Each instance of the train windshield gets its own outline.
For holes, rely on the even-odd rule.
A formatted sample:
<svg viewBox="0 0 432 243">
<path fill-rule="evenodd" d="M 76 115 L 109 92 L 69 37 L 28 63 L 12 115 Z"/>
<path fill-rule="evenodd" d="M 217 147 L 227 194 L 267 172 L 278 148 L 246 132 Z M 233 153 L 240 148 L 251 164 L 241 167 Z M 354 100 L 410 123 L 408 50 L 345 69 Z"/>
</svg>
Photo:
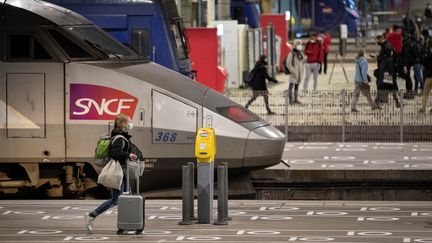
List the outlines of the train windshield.
<svg viewBox="0 0 432 243">
<path fill-rule="evenodd" d="M 229 106 L 227 107 L 219 107 L 215 109 L 222 115 L 238 123 L 251 122 L 257 121 L 261 119 L 256 115 L 248 110 L 244 109 L 243 107 L 237 106 Z"/>
<path fill-rule="evenodd" d="M 104 54 L 108 57 L 113 59 L 134 58 L 138 58 L 138 55 L 134 51 L 119 43 L 105 33 L 99 29 L 93 26 L 67 26 L 66 29 L 78 36 L 84 41 L 91 46 Z"/>
</svg>

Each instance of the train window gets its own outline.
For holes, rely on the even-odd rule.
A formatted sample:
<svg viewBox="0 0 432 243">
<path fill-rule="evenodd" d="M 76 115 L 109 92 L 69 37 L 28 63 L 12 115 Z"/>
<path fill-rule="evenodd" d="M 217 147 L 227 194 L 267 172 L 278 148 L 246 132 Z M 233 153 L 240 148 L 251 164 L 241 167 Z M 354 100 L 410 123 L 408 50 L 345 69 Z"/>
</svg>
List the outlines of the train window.
<svg viewBox="0 0 432 243">
<path fill-rule="evenodd" d="M 38 40 L 34 39 L 34 59 L 52 59 L 50 55 L 46 50 L 40 43 Z"/>
<path fill-rule="evenodd" d="M 133 29 L 132 32 L 131 45 L 137 53 L 141 56 L 148 58 L 150 58 L 150 37 L 149 30 L 147 29 Z"/>
<path fill-rule="evenodd" d="M 13 34 L 9 36 L 9 58 L 14 59 L 31 59 L 31 44 L 32 40 L 31 35 L 27 34 Z"/>
<path fill-rule="evenodd" d="M 79 37 L 93 47 L 99 51 L 105 54 L 110 58 L 116 59 L 120 59 L 125 57 L 128 58 L 137 58 L 137 54 L 132 50 L 123 45 L 117 41 L 112 37 L 103 31 L 93 26 L 71 26 L 66 29 Z"/>
<path fill-rule="evenodd" d="M 56 30 L 52 29 L 47 30 L 51 35 L 66 53 L 70 58 L 89 58 L 93 57 L 93 56 L 76 44 L 62 34 Z"/>
<path fill-rule="evenodd" d="M 52 59 L 48 52 L 46 50 L 40 43 L 39 41 L 30 34 L 10 34 L 8 37 L 8 59 L 15 60 L 47 60 Z"/>
<path fill-rule="evenodd" d="M 256 115 L 248 110 L 242 107 L 238 106 L 231 106 L 227 107 L 219 107 L 215 109 L 222 115 L 238 123 L 251 122 L 260 120 L 260 118 Z"/>
</svg>

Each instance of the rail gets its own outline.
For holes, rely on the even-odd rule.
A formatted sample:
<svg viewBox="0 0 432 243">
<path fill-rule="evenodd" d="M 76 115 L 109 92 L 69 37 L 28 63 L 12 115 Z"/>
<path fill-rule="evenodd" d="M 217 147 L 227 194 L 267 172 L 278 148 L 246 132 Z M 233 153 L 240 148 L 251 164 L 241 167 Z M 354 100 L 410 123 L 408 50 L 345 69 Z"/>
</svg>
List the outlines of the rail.
<svg viewBox="0 0 432 243">
<path fill-rule="evenodd" d="M 402 106 L 396 108 L 396 102 L 391 93 L 386 94 L 385 103 L 381 104 L 382 109 L 373 111 L 364 96 L 360 95 L 357 106 L 358 112 L 352 112 L 351 107 L 354 91 L 341 90 L 343 91 L 299 91 L 299 100 L 302 104 L 290 104 L 287 91 L 269 91 L 269 102 L 271 110 L 277 114 L 268 115 L 262 96 L 258 97 L 248 109 L 253 112 L 271 124 L 287 134 L 287 141 L 326 142 L 371 141 L 405 142 L 412 141 L 432 141 L 432 114 L 429 110 L 432 106 L 432 97 L 429 97 L 426 112 L 420 113 L 421 103 L 421 96 L 416 96 L 412 99 L 403 99 L 405 92 L 400 90 L 396 95 Z M 252 96 L 252 90 L 227 91 L 226 96 L 240 104 L 245 105 Z M 372 98 L 377 97 L 377 91 L 372 91 Z"/>
</svg>

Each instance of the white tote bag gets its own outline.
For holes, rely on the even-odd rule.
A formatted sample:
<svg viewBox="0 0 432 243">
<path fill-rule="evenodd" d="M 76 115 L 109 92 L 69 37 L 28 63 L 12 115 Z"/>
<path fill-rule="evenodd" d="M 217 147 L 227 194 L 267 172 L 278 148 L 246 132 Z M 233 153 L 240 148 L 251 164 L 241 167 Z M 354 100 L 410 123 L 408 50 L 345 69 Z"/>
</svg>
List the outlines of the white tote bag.
<svg viewBox="0 0 432 243">
<path fill-rule="evenodd" d="M 123 178 L 123 171 L 121 166 L 119 162 L 115 160 L 111 159 L 102 170 L 98 178 L 98 183 L 103 185 L 109 188 L 113 188 L 116 189 L 121 190 L 121 186 Z"/>
</svg>

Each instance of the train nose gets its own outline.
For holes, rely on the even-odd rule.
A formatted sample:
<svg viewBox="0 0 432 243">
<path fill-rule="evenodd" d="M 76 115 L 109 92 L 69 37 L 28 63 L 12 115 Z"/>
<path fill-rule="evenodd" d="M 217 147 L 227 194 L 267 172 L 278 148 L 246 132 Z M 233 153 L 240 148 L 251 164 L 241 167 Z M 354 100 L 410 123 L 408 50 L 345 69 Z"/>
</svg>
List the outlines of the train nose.
<svg viewBox="0 0 432 243">
<path fill-rule="evenodd" d="M 250 131 L 245 149 L 245 153 L 244 158 L 243 167 L 266 167 L 275 165 L 280 163 L 284 149 L 286 140 L 284 134 L 271 125 L 256 128 Z"/>
</svg>

